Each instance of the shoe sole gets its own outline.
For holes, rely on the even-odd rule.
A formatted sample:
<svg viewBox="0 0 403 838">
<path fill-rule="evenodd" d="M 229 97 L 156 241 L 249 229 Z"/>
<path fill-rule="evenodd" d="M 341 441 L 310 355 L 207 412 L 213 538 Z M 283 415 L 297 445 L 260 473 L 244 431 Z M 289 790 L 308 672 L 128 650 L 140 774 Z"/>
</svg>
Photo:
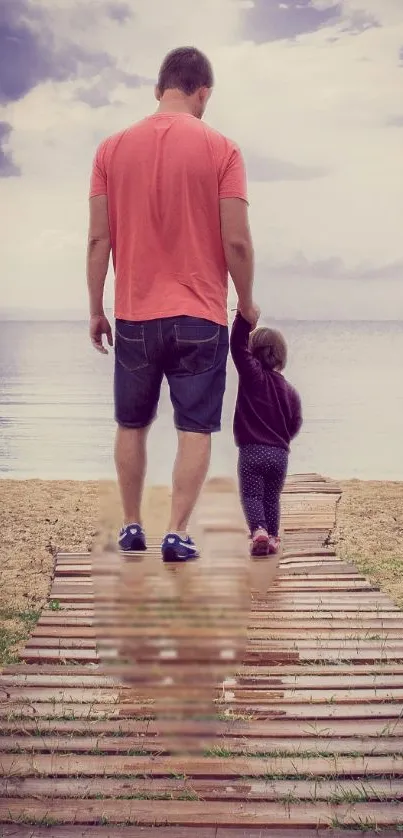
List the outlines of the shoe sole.
<svg viewBox="0 0 403 838">
<path fill-rule="evenodd" d="M 258 536 L 254 541 L 251 550 L 251 556 L 266 556 L 270 554 L 269 549 L 269 539 L 265 536 Z"/>
<path fill-rule="evenodd" d="M 185 556 L 181 556 L 172 548 L 167 548 L 162 551 L 162 558 L 165 563 L 183 563 L 196 560 L 199 558 L 199 554 L 194 554 Z"/>
<path fill-rule="evenodd" d="M 123 547 L 119 546 L 119 551 L 124 554 L 133 554 L 147 551 L 147 546 L 141 541 L 137 542 L 135 540 L 130 550 L 125 550 Z"/>
</svg>

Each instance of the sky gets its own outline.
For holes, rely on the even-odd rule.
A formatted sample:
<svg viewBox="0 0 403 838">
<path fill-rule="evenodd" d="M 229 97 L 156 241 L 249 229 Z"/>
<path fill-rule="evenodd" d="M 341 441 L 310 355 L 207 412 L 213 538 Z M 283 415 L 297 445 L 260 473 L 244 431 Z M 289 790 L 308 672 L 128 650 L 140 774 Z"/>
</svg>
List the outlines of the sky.
<svg viewBox="0 0 403 838">
<path fill-rule="evenodd" d="M 155 111 L 154 85 L 164 53 L 179 45 L 195 45 L 206 52 L 214 64 L 216 84 L 205 121 L 237 142 L 244 154 L 249 178 L 250 216 L 256 254 L 256 294 L 264 312 L 276 318 L 399 319 L 403 313 L 403 0 L 149 0 L 0 0 L 0 197 L 3 221 L 1 227 L 0 310 L 35 308 L 44 315 L 53 309 L 86 311 L 85 257 L 88 219 L 88 184 L 93 155 L 100 140 Z M 113 281 L 108 277 L 107 304 L 112 303 Z"/>
</svg>

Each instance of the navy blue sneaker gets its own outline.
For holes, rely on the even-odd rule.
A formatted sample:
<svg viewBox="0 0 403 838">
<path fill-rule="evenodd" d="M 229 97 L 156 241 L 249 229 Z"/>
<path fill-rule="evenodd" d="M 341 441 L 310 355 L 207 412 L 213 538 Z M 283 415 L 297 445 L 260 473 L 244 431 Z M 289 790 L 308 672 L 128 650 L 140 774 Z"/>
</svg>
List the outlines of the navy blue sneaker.
<svg viewBox="0 0 403 838">
<path fill-rule="evenodd" d="M 193 560 L 199 558 L 199 553 L 192 539 L 188 536 L 183 538 L 174 533 L 168 533 L 165 537 L 162 543 L 161 548 L 162 555 L 164 562 L 184 562 Z"/>
<path fill-rule="evenodd" d="M 119 548 L 122 552 L 136 552 L 145 551 L 147 548 L 145 535 L 144 531 L 140 525 L 134 523 L 124 527 L 120 530 L 118 542 Z"/>
</svg>

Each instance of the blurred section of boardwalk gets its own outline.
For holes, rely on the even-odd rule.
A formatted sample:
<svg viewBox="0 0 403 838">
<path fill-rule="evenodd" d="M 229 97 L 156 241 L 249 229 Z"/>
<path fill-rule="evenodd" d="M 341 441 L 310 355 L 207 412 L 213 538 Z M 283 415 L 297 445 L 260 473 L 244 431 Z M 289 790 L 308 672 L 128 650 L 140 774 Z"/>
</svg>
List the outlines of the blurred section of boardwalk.
<svg viewBox="0 0 403 838">
<path fill-rule="evenodd" d="M 403 613 L 355 569 L 338 559 L 330 543 L 340 491 L 334 482 L 313 474 L 289 477 L 283 496 L 282 521 L 285 547 L 276 569 L 272 559 L 253 562 L 247 556 L 245 530 L 235 488 L 226 480 L 211 481 L 203 496 L 198 513 L 198 532 L 203 550 L 202 561 L 178 569 L 167 568 L 160 562 L 157 537 L 151 539 L 148 554 L 124 566 L 124 587 L 137 604 L 118 626 L 126 645 L 122 671 L 99 661 L 94 604 L 93 556 L 59 553 L 49 603 L 22 654 L 20 664 L 7 667 L 0 680 L 0 836 L 7 838 L 81 838 L 159 836 L 163 838 L 291 838 L 301 828 L 304 837 L 401 836 L 403 823 Z M 116 638 L 116 619 L 108 602 L 101 611 L 106 649 L 108 630 Z M 161 489 L 155 489 L 155 503 L 161 499 Z"/>
</svg>

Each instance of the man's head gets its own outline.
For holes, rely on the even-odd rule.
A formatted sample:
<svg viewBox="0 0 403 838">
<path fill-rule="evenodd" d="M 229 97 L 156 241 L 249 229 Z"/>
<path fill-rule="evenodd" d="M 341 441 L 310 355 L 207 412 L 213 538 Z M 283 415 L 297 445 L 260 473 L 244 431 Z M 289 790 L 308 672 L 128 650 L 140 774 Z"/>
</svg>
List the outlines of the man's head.
<svg viewBox="0 0 403 838">
<path fill-rule="evenodd" d="M 186 99 L 187 109 L 200 120 L 203 116 L 214 84 L 214 77 L 211 63 L 204 54 L 194 47 L 183 47 L 171 51 L 164 60 L 160 69 L 156 91 L 156 99 L 161 102 L 180 97 Z"/>
</svg>

